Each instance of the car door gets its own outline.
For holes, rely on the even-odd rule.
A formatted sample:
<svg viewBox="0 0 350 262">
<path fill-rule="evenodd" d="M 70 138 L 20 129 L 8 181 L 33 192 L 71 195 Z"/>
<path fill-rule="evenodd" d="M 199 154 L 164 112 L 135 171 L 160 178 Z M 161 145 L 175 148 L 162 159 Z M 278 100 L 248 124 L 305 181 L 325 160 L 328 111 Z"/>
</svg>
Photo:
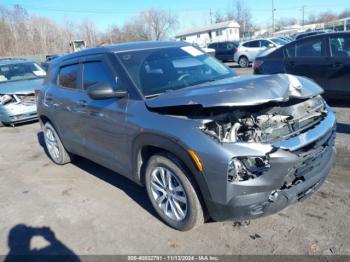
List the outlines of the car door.
<svg viewBox="0 0 350 262">
<path fill-rule="evenodd" d="M 260 46 L 260 41 L 258 40 L 253 40 L 255 41 L 251 41 L 243 45 L 244 46 L 248 48 L 242 52 L 247 54 L 246 55 L 248 58 L 250 62 L 254 61 L 254 60 L 258 54 L 259 53 L 263 50 L 262 49 Z"/>
<path fill-rule="evenodd" d="M 45 93 L 45 100 L 49 101 L 54 107 L 54 118 L 55 122 L 59 128 L 64 144 L 68 151 L 77 154 L 81 154 L 84 150 L 83 146 L 84 142 L 80 122 L 80 116 L 84 107 L 84 106 L 81 102 L 84 96 L 84 92 L 81 88 L 80 65 L 77 60 L 70 60 L 60 66 L 57 79 L 57 84 L 55 90 L 51 93 Z"/>
<path fill-rule="evenodd" d="M 223 61 L 227 58 L 225 58 L 226 56 L 226 43 L 224 43 L 220 42 L 222 43 L 217 43 L 217 45 L 216 58 Z"/>
<path fill-rule="evenodd" d="M 350 34 L 346 35 L 342 34 L 342 35 L 329 36 L 330 56 L 328 60 L 329 76 L 328 74 L 329 88 L 327 91 L 328 94 L 333 97 L 350 97 Z"/>
<path fill-rule="evenodd" d="M 258 57 L 260 53 L 265 50 L 274 46 L 275 46 L 271 41 L 265 40 L 260 40 L 260 50 L 257 55 Z"/>
<path fill-rule="evenodd" d="M 233 42 L 227 42 L 226 45 L 225 59 L 229 60 L 233 60 L 234 58 L 234 54 L 236 50 L 236 48 Z"/>
<path fill-rule="evenodd" d="M 127 147 L 127 130 L 125 125 L 126 113 L 128 98 L 109 98 L 101 100 L 95 100 L 89 97 L 86 90 L 93 85 L 103 83 L 107 83 L 116 90 L 124 88 L 122 78 L 118 78 L 118 74 L 108 61 L 106 55 L 98 56 L 99 55 L 86 58 L 82 62 L 82 84 L 84 92 L 84 96 L 83 101 L 85 104 L 84 112 L 81 119 L 81 126 L 83 130 L 83 135 L 85 139 L 85 157 L 89 158 L 96 162 L 101 164 L 121 173 L 126 173 L 125 165 L 126 161 L 124 153 Z"/>
<path fill-rule="evenodd" d="M 284 62 L 285 68 L 286 73 L 302 76 L 308 77 L 312 79 L 324 88 L 327 89 L 328 87 L 328 81 L 327 76 L 328 72 L 327 63 L 326 48 L 326 44 L 325 40 L 323 36 L 319 37 L 314 37 L 310 39 L 303 39 L 299 41 L 289 44 L 285 48 L 285 55 L 286 57 Z"/>
</svg>

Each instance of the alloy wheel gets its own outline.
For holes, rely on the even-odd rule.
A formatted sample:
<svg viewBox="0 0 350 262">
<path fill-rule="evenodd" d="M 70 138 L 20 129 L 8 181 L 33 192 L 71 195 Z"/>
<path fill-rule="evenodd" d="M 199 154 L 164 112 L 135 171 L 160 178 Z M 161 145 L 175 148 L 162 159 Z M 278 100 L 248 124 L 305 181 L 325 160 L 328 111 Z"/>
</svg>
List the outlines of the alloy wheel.
<svg viewBox="0 0 350 262">
<path fill-rule="evenodd" d="M 151 176 L 151 187 L 152 195 L 158 206 L 163 213 L 169 218 L 176 221 L 182 221 L 186 217 L 188 204 L 187 196 L 183 187 L 177 178 L 174 173 L 167 168 L 158 166 L 152 171 Z"/>
<path fill-rule="evenodd" d="M 241 58 L 239 61 L 239 63 L 240 67 L 244 68 L 248 66 L 248 62 L 246 58 Z"/>
<path fill-rule="evenodd" d="M 59 145 L 56 137 L 52 129 L 50 128 L 46 128 L 45 133 L 45 140 L 48 151 L 50 155 L 54 160 L 58 160 L 60 158 L 60 154 Z"/>
</svg>

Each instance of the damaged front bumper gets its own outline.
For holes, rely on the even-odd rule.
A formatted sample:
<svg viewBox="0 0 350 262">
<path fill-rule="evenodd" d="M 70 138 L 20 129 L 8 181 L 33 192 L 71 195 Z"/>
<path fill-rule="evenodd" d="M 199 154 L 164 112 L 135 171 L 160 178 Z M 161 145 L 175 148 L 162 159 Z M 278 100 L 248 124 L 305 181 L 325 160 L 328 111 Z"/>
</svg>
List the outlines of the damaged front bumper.
<svg viewBox="0 0 350 262">
<path fill-rule="evenodd" d="M 207 208 L 212 218 L 217 221 L 232 220 L 239 220 L 255 218 L 275 213 L 289 205 L 294 203 L 303 201 L 319 188 L 325 180 L 331 169 L 335 160 L 335 124 L 336 122 L 334 114 L 330 108 L 328 108 L 328 113 L 324 120 L 308 131 L 299 135 L 285 140 L 279 141 L 273 144 L 273 149 L 269 154 L 269 168 L 267 172 L 258 177 L 244 181 L 227 181 L 226 194 L 226 200 L 218 202 L 211 200 L 206 200 Z M 225 146 L 230 149 L 230 144 Z"/>
</svg>

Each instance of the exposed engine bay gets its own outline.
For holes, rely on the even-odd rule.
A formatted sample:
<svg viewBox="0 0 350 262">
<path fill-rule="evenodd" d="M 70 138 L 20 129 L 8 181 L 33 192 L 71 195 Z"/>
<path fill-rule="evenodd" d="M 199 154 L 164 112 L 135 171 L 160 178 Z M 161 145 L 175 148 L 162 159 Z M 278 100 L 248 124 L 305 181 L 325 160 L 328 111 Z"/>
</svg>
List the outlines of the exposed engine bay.
<svg viewBox="0 0 350 262">
<path fill-rule="evenodd" d="M 36 104 L 36 99 L 34 93 L 30 93 L 32 94 L 9 94 L 1 95 L 0 93 L 0 105 L 17 104 L 19 104 L 27 106 L 31 106 Z"/>
<path fill-rule="evenodd" d="M 292 136 L 297 135 L 320 122 L 326 115 L 325 105 L 321 97 L 318 96 L 302 102 L 290 105 L 285 105 L 281 104 L 277 106 L 269 107 L 258 112 L 237 111 L 215 116 L 212 121 L 205 123 L 202 129 L 204 132 L 216 138 L 221 142 L 272 142 L 276 140 Z"/>
<path fill-rule="evenodd" d="M 323 98 L 319 95 L 309 99 L 292 99 L 286 102 L 274 103 L 269 103 L 257 106 L 241 107 L 233 107 L 199 108 L 194 106 L 190 109 L 179 108 L 181 107 L 156 110 L 161 113 L 185 116 L 191 118 L 201 119 L 203 124 L 200 128 L 203 132 L 222 143 L 241 142 L 271 142 L 297 135 L 316 125 L 327 115 L 326 108 Z"/>
</svg>

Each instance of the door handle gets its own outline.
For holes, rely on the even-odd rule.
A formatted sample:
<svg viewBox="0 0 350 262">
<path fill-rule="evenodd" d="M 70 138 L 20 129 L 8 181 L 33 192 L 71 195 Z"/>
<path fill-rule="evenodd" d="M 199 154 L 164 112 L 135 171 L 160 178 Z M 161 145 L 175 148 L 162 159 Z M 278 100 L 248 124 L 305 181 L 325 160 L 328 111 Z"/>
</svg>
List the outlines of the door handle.
<svg viewBox="0 0 350 262">
<path fill-rule="evenodd" d="M 333 67 L 338 68 L 336 67 L 341 67 L 344 65 L 340 62 L 335 62 L 333 65 Z"/>
<path fill-rule="evenodd" d="M 335 62 L 331 64 L 326 65 L 328 66 L 326 67 L 333 68 L 338 68 L 343 66 L 344 65 L 340 62 Z"/>
<path fill-rule="evenodd" d="M 294 67 L 295 66 L 295 62 L 294 61 L 290 61 L 289 60 L 288 65 Z"/>
<path fill-rule="evenodd" d="M 84 100 L 79 100 L 77 103 L 78 105 L 82 107 L 86 107 L 87 106 L 87 102 Z"/>
</svg>

